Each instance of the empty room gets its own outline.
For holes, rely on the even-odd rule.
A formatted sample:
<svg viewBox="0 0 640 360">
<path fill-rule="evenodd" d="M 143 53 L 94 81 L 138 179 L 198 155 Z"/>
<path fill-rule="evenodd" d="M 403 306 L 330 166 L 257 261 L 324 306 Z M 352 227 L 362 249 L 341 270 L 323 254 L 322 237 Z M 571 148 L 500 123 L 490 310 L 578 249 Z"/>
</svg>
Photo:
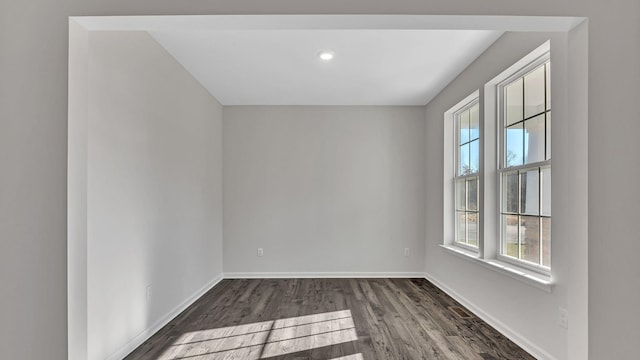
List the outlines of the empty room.
<svg viewBox="0 0 640 360">
<path fill-rule="evenodd" d="M 249 1 L 111 3 L 62 1 L 55 6 L 37 0 L 31 7 L 15 2 L 1 4 L 0 167 L 0 227 L 1 235 L 0 358 L 23 359 L 510 359 L 633 359 L 638 334 L 637 235 L 633 222 L 637 199 L 636 121 L 630 109 L 640 95 L 635 64 L 640 56 L 637 39 L 639 4 L 624 0 L 605 6 L 594 0 L 525 5 L 491 0 L 483 7 L 468 0 L 446 3 L 405 1 L 300 3 L 278 0 L 269 5 Z"/>
<path fill-rule="evenodd" d="M 586 275 L 570 268 L 586 268 L 586 250 L 563 239 L 568 231 L 585 232 L 586 187 L 578 182 L 586 170 L 584 113 L 586 104 L 584 76 L 566 64 L 584 65 L 584 20 L 579 18 L 522 18 L 515 27 L 507 18 L 473 17 L 334 16 L 178 17 L 79 17 L 70 19 L 69 208 L 69 304 L 70 338 L 78 341 L 77 358 L 100 359 L 270 358 L 375 359 L 385 358 L 484 359 L 566 359 L 570 336 L 586 338 Z M 576 93 L 574 103 L 568 101 L 569 91 Z"/>
</svg>

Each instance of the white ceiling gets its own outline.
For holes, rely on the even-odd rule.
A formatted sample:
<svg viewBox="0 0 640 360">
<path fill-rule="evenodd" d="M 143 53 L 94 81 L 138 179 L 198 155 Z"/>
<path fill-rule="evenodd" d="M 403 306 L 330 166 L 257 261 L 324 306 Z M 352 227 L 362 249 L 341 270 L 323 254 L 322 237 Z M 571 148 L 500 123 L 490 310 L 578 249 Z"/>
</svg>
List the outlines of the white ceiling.
<svg viewBox="0 0 640 360">
<path fill-rule="evenodd" d="M 172 55 L 215 97 L 224 105 L 425 105 L 501 35 L 503 31 L 489 30 L 376 29 L 369 30 L 353 29 L 292 29 L 272 30 L 266 29 L 228 30 L 160 29 L 149 33 Z M 330 50 L 336 53 L 334 60 L 325 63 L 317 57 L 320 50 Z"/>
<path fill-rule="evenodd" d="M 391 105 L 425 105 L 486 48 L 505 31 L 545 32 L 566 32 L 583 22 L 586 18 L 551 16 L 385 15 L 182 15 L 178 16 L 82 16 L 69 18 L 89 31 L 148 31 L 224 105 Z M 320 63 L 316 56 L 323 48 L 337 52 L 333 63 Z"/>
</svg>

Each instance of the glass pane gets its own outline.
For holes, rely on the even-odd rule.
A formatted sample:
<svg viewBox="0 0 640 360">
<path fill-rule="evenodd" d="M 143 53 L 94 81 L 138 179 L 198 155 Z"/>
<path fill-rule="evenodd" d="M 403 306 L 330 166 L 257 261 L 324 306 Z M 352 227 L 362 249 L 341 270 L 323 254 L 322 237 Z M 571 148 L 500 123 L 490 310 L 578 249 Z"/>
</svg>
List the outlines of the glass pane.
<svg viewBox="0 0 640 360">
<path fill-rule="evenodd" d="M 478 210 L 478 179 L 471 179 L 467 181 L 468 191 L 468 199 L 467 206 L 468 204 L 467 210 Z"/>
<path fill-rule="evenodd" d="M 477 139 L 468 144 L 470 145 L 469 152 L 470 150 L 469 169 L 469 173 L 477 173 L 479 170 L 479 156 L 480 158 L 479 140 Z"/>
<path fill-rule="evenodd" d="M 541 218 L 541 227 L 542 235 L 541 233 L 542 251 L 542 265 L 550 268 L 551 246 L 551 218 Z"/>
<path fill-rule="evenodd" d="M 465 111 L 459 114 L 459 128 L 460 134 L 459 138 L 460 142 L 458 143 L 462 144 L 465 143 L 469 141 L 469 112 L 470 111 L 466 110 Z"/>
<path fill-rule="evenodd" d="M 468 142 L 467 144 L 460 146 L 459 157 L 459 175 L 467 175 L 471 173 L 471 171 L 469 161 L 470 161 L 469 156 L 469 149 L 470 145 Z"/>
<path fill-rule="evenodd" d="M 520 184 L 521 188 L 520 192 L 521 200 L 520 202 L 521 206 L 520 212 L 525 214 L 538 215 L 539 213 L 539 171 L 537 169 L 520 173 Z"/>
<path fill-rule="evenodd" d="M 479 105 L 477 104 L 470 108 L 470 140 L 478 139 L 479 137 Z"/>
<path fill-rule="evenodd" d="M 547 62 L 545 66 L 546 66 L 546 109 L 550 111 L 551 106 L 550 83 L 550 62 Z"/>
<path fill-rule="evenodd" d="M 503 190 L 503 203 L 502 212 L 518 213 L 519 208 L 518 197 L 518 175 L 517 171 L 512 173 L 507 173 L 503 175 L 503 182 L 502 186 Z"/>
<path fill-rule="evenodd" d="M 535 70 L 524 76 L 524 84 L 525 106 L 524 108 L 525 118 L 530 117 L 545 111 L 545 70 L 544 66 L 540 66 Z"/>
<path fill-rule="evenodd" d="M 505 87 L 505 101 L 506 121 L 505 125 L 509 125 L 513 123 L 517 122 L 523 119 L 523 80 L 524 79 L 520 78 Z"/>
<path fill-rule="evenodd" d="M 551 168 L 542 168 L 541 171 L 541 215 L 551 216 Z"/>
<path fill-rule="evenodd" d="M 540 264 L 540 218 L 532 216 L 521 216 L 521 232 L 522 236 L 521 253 L 521 259 L 538 264 Z"/>
<path fill-rule="evenodd" d="M 474 246 L 478 246 L 478 214 L 476 213 L 467 213 L 468 240 L 468 244 Z"/>
<path fill-rule="evenodd" d="M 457 212 L 457 236 L 456 241 L 465 243 L 466 241 L 466 213 L 464 212 Z"/>
<path fill-rule="evenodd" d="M 546 159 L 550 159 L 551 157 L 551 113 L 550 111 L 546 113 L 546 141 L 545 139 L 546 147 Z"/>
<path fill-rule="evenodd" d="M 518 258 L 518 216 L 516 215 L 502 215 L 502 253 L 506 255 Z"/>
<path fill-rule="evenodd" d="M 506 151 L 505 158 L 505 167 L 515 166 L 523 164 L 524 158 L 524 147 L 523 143 L 524 135 L 523 123 L 519 123 L 519 124 L 506 128 L 505 143 L 506 141 L 505 147 Z"/>
<path fill-rule="evenodd" d="M 466 208 L 466 183 L 464 179 L 460 180 L 456 180 L 456 210 L 465 210 Z"/>
<path fill-rule="evenodd" d="M 525 135 L 524 133 L 525 141 L 525 163 L 532 163 L 545 160 L 545 116 L 544 114 L 525 121 Z"/>
</svg>

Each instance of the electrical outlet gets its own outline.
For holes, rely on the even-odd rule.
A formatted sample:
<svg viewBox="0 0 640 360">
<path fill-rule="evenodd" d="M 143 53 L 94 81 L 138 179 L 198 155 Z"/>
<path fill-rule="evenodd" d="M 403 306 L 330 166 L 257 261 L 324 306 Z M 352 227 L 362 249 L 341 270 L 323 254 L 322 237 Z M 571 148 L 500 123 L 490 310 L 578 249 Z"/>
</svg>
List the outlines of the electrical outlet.
<svg viewBox="0 0 640 360">
<path fill-rule="evenodd" d="M 404 257 L 409 257 L 410 255 L 410 249 L 408 248 L 404 248 Z"/>
<path fill-rule="evenodd" d="M 264 255 L 263 248 L 257 248 L 257 255 L 258 257 L 262 257 Z"/>
<path fill-rule="evenodd" d="M 151 300 L 152 294 L 152 286 L 150 285 L 149 284 L 146 288 L 146 300 L 149 301 Z"/>
<path fill-rule="evenodd" d="M 566 329 L 568 329 L 568 310 L 567 310 L 563 308 L 559 308 L 558 317 L 558 325 Z"/>
</svg>

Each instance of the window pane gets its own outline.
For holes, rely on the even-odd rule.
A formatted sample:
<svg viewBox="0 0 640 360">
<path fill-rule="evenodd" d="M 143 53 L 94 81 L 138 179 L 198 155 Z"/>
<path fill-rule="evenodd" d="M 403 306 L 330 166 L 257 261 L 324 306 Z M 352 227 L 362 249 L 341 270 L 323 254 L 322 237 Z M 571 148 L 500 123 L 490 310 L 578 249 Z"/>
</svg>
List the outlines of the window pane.
<svg viewBox="0 0 640 360">
<path fill-rule="evenodd" d="M 477 104 L 470 108 L 470 140 L 478 139 L 479 137 L 479 105 Z"/>
<path fill-rule="evenodd" d="M 506 127 L 505 143 L 506 141 L 505 147 L 506 151 L 505 158 L 505 167 L 515 166 L 523 164 L 524 158 L 524 148 L 523 144 L 524 134 L 523 123 L 520 123 L 507 128 Z"/>
<path fill-rule="evenodd" d="M 469 149 L 470 145 L 468 142 L 467 144 L 460 146 L 459 157 L 459 170 L 458 170 L 460 175 L 467 175 L 471 173 L 471 171 L 469 161 L 470 161 L 469 156 Z"/>
<path fill-rule="evenodd" d="M 469 166 L 469 173 L 477 173 L 479 170 L 479 156 L 480 158 L 479 150 L 480 152 L 479 145 L 479 141 L 480 140 L 476 139 L 469 144 L 470 148 L 469 149 L 470 153 Z"/>
<path fill-rule="evenodd" d="M 551 157 L 551 113 L 550 111 L 546 113 L 546 159 L 550 159 Z"/>
<path fill-rule="evenodd" d="M 540 264 L 540 218 L 532 216 L 521 216 L 521 225 L 522 227 L 521 232 L 522 236 L 521 255 L 521 259 L 538 264 Z"/>
<path fill-rule="evenodd" d="M 465 210 L 466 208 L 466 183 L 464 179 L 460 180 L 456 180 L 456 210 Z"/>
<path fill-rule="evenodd" d="M 525 163 L 532 163 L 545 160 L 545 116 L 544 114 L 525 121 L 525 132 L 524 136 L 525 140 Z"/>
<path fill-rule="evenodd" d="M 539 172 L 537 169 L 520 173 L 520 184 L 521 190 L 520 189 L 521 202 L 520 200 L 521 207 L 520 212 L 525 214 L 538 215 L 539 213 Z"/>
<path fill-rule="evenodd" d="M 545 70 L 544 66 L 540 66 L 535 70 L 524 76 L 525 114 L 525 118 L 527 118 L 545 111 Z"/>
<path fill-rule="evenodd" d="M 551 105 L 551 98 L 550 91 L 551 93 L 550 87 L 551 89 L 550 82 L 550 62 L 547 62 L 545 66 L 546 66 L 546 109 L 550 111 Z"/>
<path fill-rule="evenodd" d="M 505 101 L 506 121 L 505 125 L 509 125 L 515 122 L 517 122 L 523 119 L 523 80 L 524 79 L 520 78 L 505 87 Z"/>
<path fill-rule="evenodd" d="M 468 244 L 474 246 L 478 246 L 478 214 L 476 213 L 467 213 L 468 240 Z"/>
<path fill-rule="evenodd" d="M 466 241 L 466 213 L 464 212 L 457 212 L 457 237 L 456 241 L 465 243 Z"/>
<path fill-rule="evenodd" d="M 518 215 L 502 215 L 502 250 L 503 254 L 517 258 L 518 258 Z"/>
<path fill-rule="evenodd" d="M 466 110 L 465 111 L 459 114 L 459 132 L 460 130 L 459 139 L 460 140 L 459 144 L 462 144 L 469 141 L 469 112 L 470 111 Z"/>
<path fill-rule="evenodd" d="M 542 265 L 550 268 L 551 246 L 551 218 L 541 218 L 541 228 L 542 232 L 541 236 L 542 248 Z"/>
<path fill-rule="evenodd" d="M 503 205 L 502 212 L 519 213 L 518 192 L 518 175 L 517 171 L 512 173 L 507 173 L 503 175 L 503 182 L 502 186 L 503 190 Z"/>
<path fill-rule="evenodd" d="M 468 199 L 467 206 L 468 204 L 467 210 L 478 210 L 478 180 L 476 179 L 471 179 L 467 181 L 468 191 Z"/>
<path fill-rule="evenodd" d="M 541 215 L 551 216 L 551 168 L 542 168 L 541 171 Z"/>
</svg>

